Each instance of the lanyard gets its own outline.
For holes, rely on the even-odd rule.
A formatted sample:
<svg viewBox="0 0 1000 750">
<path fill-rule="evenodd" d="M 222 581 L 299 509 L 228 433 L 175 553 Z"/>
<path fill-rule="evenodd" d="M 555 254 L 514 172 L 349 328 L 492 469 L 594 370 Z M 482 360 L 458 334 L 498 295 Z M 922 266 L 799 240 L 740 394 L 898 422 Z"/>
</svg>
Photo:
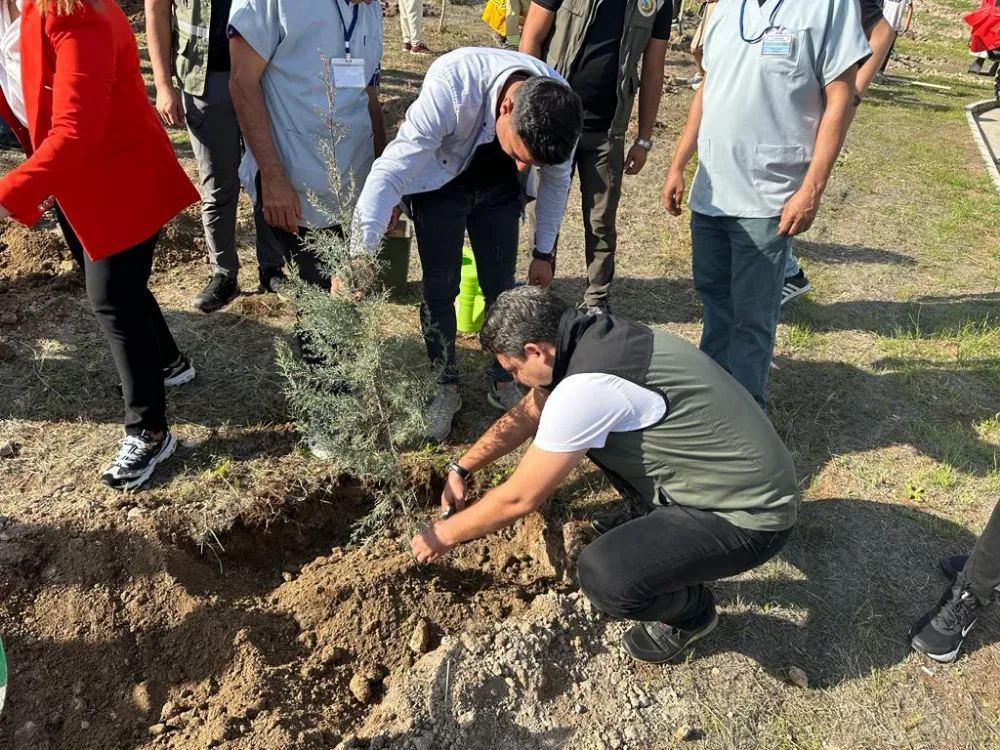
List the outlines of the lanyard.
<svg viewBox="0 0 1000 750">
<path fill-rule="evenodd" d="M 341 0 L 333 0 L 342 24 L 344 32 L 345 46 L 345 60 L 351 62 L 350 41 L 358 21 L 359 9 L 357 4 L 352 5 L 353 14 L 350 26 L 348 26 L 340 7 Z M 343 0 L 346 2 L 350 2 L 350 0 Z"/>
<path fill-rule="evenodd" d="M 774 24 L 778 11 L 785 0 L 779 0 L 773 10 L 770 17 L 767 28 L 756 37 L 752 39 L 747 38 L 744 31 L 745 9 L 746 11 L 747 0 L 742 0 L 740 15 L 740 34 L 742 39 L 745 43 L 752 44 L 759 43 L 770 29 L 774 28 Z M 752 1 L 757 2 L 757 0 Z"/>
</svg>

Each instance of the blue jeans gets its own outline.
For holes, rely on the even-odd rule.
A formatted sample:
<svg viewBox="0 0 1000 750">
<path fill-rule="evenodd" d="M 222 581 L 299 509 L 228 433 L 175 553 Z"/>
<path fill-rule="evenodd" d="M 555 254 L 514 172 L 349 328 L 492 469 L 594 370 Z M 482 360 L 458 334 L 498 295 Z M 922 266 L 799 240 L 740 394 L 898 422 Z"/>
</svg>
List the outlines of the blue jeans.
<svg viewBox="0 0 1000 750">
<path fill-rule="evenodd" d="M 694 287 L 704 304 L 702 340 L 699 347 L 741 383 L 763 408 L 779 313 L 786 266 L 791 247 L 791 238 L 778 236 L 779 218 L 761 219 L 729 217 L 714 217 L 692 212 L 691 226 Z"/>
</svg>

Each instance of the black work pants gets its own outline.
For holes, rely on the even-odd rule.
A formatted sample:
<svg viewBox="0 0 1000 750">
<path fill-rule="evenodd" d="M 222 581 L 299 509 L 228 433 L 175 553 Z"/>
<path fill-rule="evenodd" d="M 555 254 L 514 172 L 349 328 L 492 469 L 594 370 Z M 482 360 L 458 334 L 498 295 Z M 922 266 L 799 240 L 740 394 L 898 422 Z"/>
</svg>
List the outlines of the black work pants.
<svg viewBox="0 0 1000 750">
<path fill-rule="evenodd" d="M 985 604 L 994 599 L 996 586 L 1000 585 L 1000 502 L 998 502 L 987 525 L 975 546 L 959 578 L 960 583 L 967 586 L 971 592 Z"/>
<path fill-rule="evenodd" d="M 781 549 L 791 533 L 791 529 L 777 532 L 756 531 L 734 526 L 718 514 L 673 505 L 656 508 L 646 515 L 610 530 L 585 548 L 578 560 L 578 573 L 581 590 L 597 609 L 618 618 L 645 621 L 660 621 L 684 629 L 704 625 L 713 600 L 704 583 L 739 574 L 763 564 Z"/>
<path fill-rule="evenodd" d="M 146 430 L 159 433 L 167 428 L 163 374 L 164 367 L 176 361 L 180 353 L 155 298 L 148 287 L 159 231 L 147 240 L 131 248 L 96 261 L 89 258 L 62 212 L 57 207 L 57 218 L 71 253 L 84 272 L 88 297 L 99 324 L 110 346 L 120 379 L 125 405 L 125 427 L 128 434 L 137 434 Z"/>
</svg>

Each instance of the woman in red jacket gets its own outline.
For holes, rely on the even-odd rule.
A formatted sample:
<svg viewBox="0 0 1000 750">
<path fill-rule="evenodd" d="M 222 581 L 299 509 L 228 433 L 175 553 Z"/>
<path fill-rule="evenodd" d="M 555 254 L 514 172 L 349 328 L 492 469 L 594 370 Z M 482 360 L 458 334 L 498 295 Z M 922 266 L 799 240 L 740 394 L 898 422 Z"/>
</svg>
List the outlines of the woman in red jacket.
<svg viewBox="0 0 1000 750">
<path fill-rule="evenodd" d="M 126 434 L 110 467 L 101 476 L 106 486 L 128 490 L 142 485 L 177 446 L 166 422 L 164 387 L 192 380 L 195 370 L 178 349 L 148 286 L 155 246 L 162 226 L 182 209 L 198 200 L 198 193 L 178 163 L 169 140 L 149 102 L 142 76 L 136 41 L 126 17 L 113 0 L 0 0 L 0 114 L 15 132 L 27 156 L 26 162 L 0 180 L 0 216 L 31 226 L 53 204 L 68 244 L 82 264 L 91 305 L 111 347 L 122 385 L 126 409 Z"/>
</svg>

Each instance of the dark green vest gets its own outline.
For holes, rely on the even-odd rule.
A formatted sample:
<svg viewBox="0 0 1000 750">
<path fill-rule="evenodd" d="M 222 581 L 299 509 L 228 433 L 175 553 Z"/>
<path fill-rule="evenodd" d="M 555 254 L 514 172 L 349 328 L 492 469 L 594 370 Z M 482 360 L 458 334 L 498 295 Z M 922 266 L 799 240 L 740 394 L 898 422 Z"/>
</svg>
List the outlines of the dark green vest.
<svg viewBox="0 0 1000 750">
<path fill-rule="evenodd" d="M 204 94 L 209 52 L 212 5 L 211 0 L 174 0 L 173 5 L 173 43 L 175 74 L 180 89 L 191 96 L 200 97 Z"/>
<path fill-rule="evenodd" d="M 581 51 L 586 34 L 594 20 L 601 2 L 626 2 L 625 33 L 620 50 L 618 88 L 618 106 L 609 132 L 613 136 L 623 136 L 627 130 L 640 80 L 639 62 L 651 37 L 656 9 L 655 0 L 564 0 L 558 11 L 551 30 L 542 47 L 542 59 L 565 78 L 569 78 Z M 639 6 L 647 10 L 648 15 L 644 15 Z"/>
<path fill-rule="evenodd" d="M 717 513 L 738 527 L 766 531 L 781 531 L 795 524 L 799 495 L 792 458 L 763 411 L 743 387 L 706 355 L 682 338 L 614 316 L 587 316 L 571 311 L 561 320 L 554 374 L 553 388 L 564 378 L 579 373 L 610 373 L 663 395 L 668 407 L 665 418 L 654 426 L 628 433 L 611 433 L 604 448 L 591 450 L 589 455 L 598 465 L 652 505 L 674 504 Z"/>
</svg>

